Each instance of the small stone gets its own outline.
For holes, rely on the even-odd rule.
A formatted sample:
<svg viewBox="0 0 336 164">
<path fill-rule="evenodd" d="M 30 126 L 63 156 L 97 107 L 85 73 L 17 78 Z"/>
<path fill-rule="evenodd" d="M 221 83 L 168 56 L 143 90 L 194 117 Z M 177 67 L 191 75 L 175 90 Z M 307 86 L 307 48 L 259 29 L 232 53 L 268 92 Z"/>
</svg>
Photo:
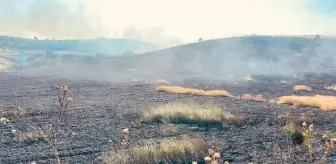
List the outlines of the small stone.
<svg viewBox="0 0 336 164">
<path fill-rule="evenodd" d="M 17 130 L 13 129 L 11 131 L 12 134 L 16 134 L 17 132 Z"/>
</svg>

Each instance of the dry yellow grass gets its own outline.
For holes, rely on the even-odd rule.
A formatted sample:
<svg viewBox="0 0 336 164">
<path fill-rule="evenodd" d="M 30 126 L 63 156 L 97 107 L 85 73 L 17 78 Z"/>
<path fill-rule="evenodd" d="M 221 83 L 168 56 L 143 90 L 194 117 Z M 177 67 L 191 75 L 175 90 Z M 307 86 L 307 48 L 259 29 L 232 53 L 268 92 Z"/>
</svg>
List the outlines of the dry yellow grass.
<svg viewBox="0 0 336 164">
<path fill-rule="evenodd" d="M 143 111 L 141 115 L 141 120 L 147 122 L 151 121 L 166 120 L 170 122 L 193 123 L 220 123 L 222 118 L 222 110 L 220 107 L 213 105 L 199 105 L 192 103 L 167 103 L 169 104 L 160 105 L 151 109 Z"/>
<path fill-rule="evenodd" d="M 104 153 L 101 159 L 105 163 L 147 163 L 156 163 L 162 160 L 180 160 L 184 161 L 186 159 L 190 160 L 201 157 L 205 154 L 206 150 L 206 146 L 204 142 L 200 140 L 196 139 L 164 139 L 160 141 L 156 141 L 148 142 L 140 146 L 131 147 L 130 150 L 126 152 L 122 151 L 120 153 L 112 152 Z"/>
<path fill-rule="evenodd" d="M 276 101 L 280 104 L 288 104 L 300 106 L 306 106 L 318 108 L 322 110 L 336 110 L 336 96 L 330 96 L 317 95 L 313 96 L 284 96 L 280 97 L 278 101 Z"/>
<path fill-rule="evenodd" d="M 302 85 L 295 85 L 293 88 L 294 91 L 312 91 L 312 88 L 310 86 Z"/>
<path fill-rule="evenodd" d="M 170 93 L 185 94 L 199 95 L 204 96 L 223 96 L 227 97 L 230 96 L 229 92 L 228 92 L 224 90 L 212 90 L 208 91 L 197 89 L 190 88 L 186 88 L 178 86 L 159 86 L 154 89 L 158 92 L 166 92 Z"/>
</svg>

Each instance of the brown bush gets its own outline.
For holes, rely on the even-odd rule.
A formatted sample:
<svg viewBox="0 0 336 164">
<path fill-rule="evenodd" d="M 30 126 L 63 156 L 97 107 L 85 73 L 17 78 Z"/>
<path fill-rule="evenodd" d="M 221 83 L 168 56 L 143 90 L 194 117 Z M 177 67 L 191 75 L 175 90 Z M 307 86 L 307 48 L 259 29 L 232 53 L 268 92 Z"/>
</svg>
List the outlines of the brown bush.
<svg viewBox="0 0 336 164">
<path fill-rule="evenodd" d="M 208 96 L 223 96 L 228 97 L 230 95 L 227 91 L 223 90 L 212 90 L 208 91 L 196 89 L 180 87 L 181 86 L 159 86 L 154 89 L 158 92 L 166 92 L 170 93 L 187 94 L 197 95 Z"/>
<path fill-rule="evenodd" d="M 312 88 L 310 86 L 302 85 L 295 85 L 293 88 L 294 91 L 312 91 Z"/>
<path fill-rule="evenodd" d="M 316 95 L 314 96 L 283 96 L 279 98 L 278 103 L 281 104 L 288 104 L 300 106 L 306 106 L 318 108 L 322 110 L 336 110 L 336 96 L 330 96 Z"/>
</svg>

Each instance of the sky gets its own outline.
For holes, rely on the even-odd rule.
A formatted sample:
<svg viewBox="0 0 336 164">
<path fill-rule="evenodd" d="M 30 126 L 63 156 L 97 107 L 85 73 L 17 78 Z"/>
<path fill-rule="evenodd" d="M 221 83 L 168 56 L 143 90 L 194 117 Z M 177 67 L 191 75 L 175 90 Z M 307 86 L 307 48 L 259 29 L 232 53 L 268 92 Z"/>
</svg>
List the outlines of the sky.
<svg viewBox="0 0 336 164">
<path fill-rule="evenodd" d="M 210 39 L 232 36 L 256 34 L 273 35 L 290 35 L 321 34 L 336 35 L 336 29 L 336 5 L 336 0 L 0 0 L 0 35 L 8 35 L 32 38 L 34 36 L 41 38 L 49 38 L 53 37 L 57 39 L 73 38 L 78 39 L 99 37 L 136 39 L 157 44 L 164 46 L 170 46 L 185 43 L 196 42 L 199 38 Z"/>
</svg>

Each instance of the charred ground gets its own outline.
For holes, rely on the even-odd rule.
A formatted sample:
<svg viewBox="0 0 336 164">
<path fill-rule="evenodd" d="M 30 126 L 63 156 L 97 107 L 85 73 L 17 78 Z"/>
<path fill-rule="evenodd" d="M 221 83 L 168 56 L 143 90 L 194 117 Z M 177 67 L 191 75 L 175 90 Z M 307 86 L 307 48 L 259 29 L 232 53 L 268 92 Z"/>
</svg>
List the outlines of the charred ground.
<svg viewBox="0 0 336 164">
<path fill-rule="evenodd" d="M 334 120 L 336 113 L 311 108 L 295 107 L 287 105 L 270 104 L 245 100 L 240 100 L 228 97 L 212 97 L 183 95 L 155 92 L 155 84 L 114 83 L 86 81 L 73 81 L 66 79 L 43 77 L 37 78 L 12 76 L 2 74 L 0 99 L 1 107 L 1 115 L 7 117 L 17 130 L 24 131 L 31 131 L 27 128 L 26 123 L 39 127 L 60 122 L 61 131 L 50 131 L 52 139 L 57 138 L 56 145 L 62 160 L 68 163 L 93 163 L 105 151 L 118 149 L 122 137 L 121 130 L 129 127 L 132 140 L 132 144 L 138 144 L 150 139 L 160 139 L 170 137 L 196 137 L 219 147 L 222 159 L 235 163 L 245 163 L 249 162 L 258 163 L 318 163 L 319 157 L 323 152 L 323 142 L 317 139 L 313 141 L 316 160 L 310 161 L 308 154 L 303 146 L 298 146 L 291 158 L 285 157 L 288 153 L 288 148 L 292 146 L 290 138 L 280 130 L 284 123 L 279 116 L 289 115 L 294 119 L 304 116 L 313 121 L 317 132 L 322 131 L 335 131 L 336 124 Z M 168 136 L 162 133 L 163 124 L 145 124 L 140 122 L 140 112 L 158 105 L 175 101 L 220 104 L 223 109 L 237 115 L 248 116 L 248 121 L 242 126 L 224 125 L 220 127 L 202 127 L 193 125 L 177 124 L 180 132 L 172 136 Z M 334 74 L 315 75 L 304 76 L 300 79 L 291 79 L 293 84 L 286 84 L 279 82 L 281 78 L 267 77 L 260 77 L 253 81 L 241 81 L 237 84 L 223 81 L 201 81 L 189 79 L 182 82 L 172 82 L 173 84 L 204 89 L 225 89 L 235 95 L 241 95 L 245 93 L 263 94 L 267 99 L 292 94 L 310 95 L 315 94 L 334 95 L 336 91 L 327 90 L 322 87 L 327 84 L 334 83 L 336 78 Z M 2 125 L 0 127 L 1 143 L 0 158 L 2 163 L 25 163 L 35 161 L 39 163 L 53 163 L 56 159 L 47 144 L 43 141 L 20 141 L 10 133 L 12 128 Z M 57 84 L 67 84 L 70 89 L 69 94 L 74 100 L 67 118 L 59 120 L 58 115 L 57 95 L 53 86 Z M 292 88 L 294 84 L 308 84 L 313 87 L 313 92 L 293 92 Z M 26 112 L 21 121 L 15 118 L 12 112 L 17 106 L 22 106 Z M 327 157 L 327 163 L 334 163 L 336 159 L 334 150 Z M 224 142 L 226 146 L 218 144 Z"/>
</svg>

